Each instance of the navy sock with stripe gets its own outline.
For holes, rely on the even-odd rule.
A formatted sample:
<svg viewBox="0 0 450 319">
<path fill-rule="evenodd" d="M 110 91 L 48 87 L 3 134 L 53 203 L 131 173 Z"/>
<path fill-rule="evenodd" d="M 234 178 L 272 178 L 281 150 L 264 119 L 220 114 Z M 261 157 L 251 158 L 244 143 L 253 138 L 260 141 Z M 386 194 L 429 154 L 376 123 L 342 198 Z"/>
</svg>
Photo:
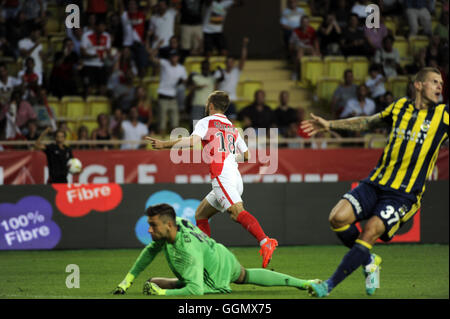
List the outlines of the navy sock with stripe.
<svg viewBox="0 0 450 319">
<path fill-rule="evenodd" d="M 355 270 L 369 259 L 370 259 L 370 250 L 372 247 L 371 245 L 363 241 L 356 239 L 355 243 L 348 253 L 344 256 L 341 262 L 333 275 L 326 281 L 328 285 L 328 291 L 330 291 L 334 288 Z"/>
<path fill-rule="evenodd" d="M 350 225 L 347 225 L 343 227 L 339 228 L 332 228 L 332 229 L 336 234 L 337 236 L 346 247 L 352 248 L 356 240 L 360 234 L 360 232 L 354 223 Z"/>
</svg>

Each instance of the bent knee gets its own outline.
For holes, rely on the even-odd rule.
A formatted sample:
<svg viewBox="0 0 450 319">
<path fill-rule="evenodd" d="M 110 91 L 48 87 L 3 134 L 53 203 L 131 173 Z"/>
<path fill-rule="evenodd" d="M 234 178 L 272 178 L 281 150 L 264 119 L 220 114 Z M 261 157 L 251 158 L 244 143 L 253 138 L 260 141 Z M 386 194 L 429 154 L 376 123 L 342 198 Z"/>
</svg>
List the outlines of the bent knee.
<svg viewBox="0 0 450 319">
<path fill-rule="evenodd" d="M 341 200 L 332 210 L 329 216 L 328 220 L 332 228 L 337 229 L 353 223 L 356 219 L 353 210 L 352 206 L 345 200 Z"/>
</svg>

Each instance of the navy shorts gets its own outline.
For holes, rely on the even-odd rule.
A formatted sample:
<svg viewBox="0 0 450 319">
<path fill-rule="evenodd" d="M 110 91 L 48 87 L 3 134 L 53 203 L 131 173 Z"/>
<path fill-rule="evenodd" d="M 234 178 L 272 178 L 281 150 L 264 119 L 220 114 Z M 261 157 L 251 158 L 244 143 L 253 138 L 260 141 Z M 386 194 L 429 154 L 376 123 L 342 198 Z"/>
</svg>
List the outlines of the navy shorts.
<svg viewBox="0 0 450 319">
<path fill-rule="evenodd" d="M 420 201 L 411 199 L 401 195 L 397 192 L 382 189 L 369 183 L 362 182 L 355 188 L 341 197 L 348 200 L 352 206 L 357 221 L 367 220 L 373 216 L 378 216 L 383 222 L 386 228 L 385 233 L 379 238 L 384 241 L 390 241 L 399 228 L 417 212 L 420 206 Z"/>
</svg>

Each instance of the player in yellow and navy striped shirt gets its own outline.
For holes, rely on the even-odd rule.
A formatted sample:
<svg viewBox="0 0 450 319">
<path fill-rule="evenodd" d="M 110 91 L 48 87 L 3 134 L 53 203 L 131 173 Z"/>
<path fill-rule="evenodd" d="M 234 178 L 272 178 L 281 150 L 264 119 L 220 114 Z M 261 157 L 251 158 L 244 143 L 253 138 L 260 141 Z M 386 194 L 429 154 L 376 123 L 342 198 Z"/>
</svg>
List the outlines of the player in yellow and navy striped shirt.
<svg viewBox="0 0 450 319">
<path fill-rule="evenodd" d="M 328 121 L 311 114 L 312 119 L 302 122 L 302 128 L 310 135 L 329 130 L 349 130 L 356 131 L 369 130 L 384 123 L 390 127 L 388 142 L 377 165 L 367 178 L 362 181 L 359 186 L 347 193 L 343 197 L 331 211 L 329 219 L 332 229 L 346 246 L 352 248 L 345 256 L 334 274 L 326 281 L 312 285 L 311 293 L 320 297 L 325 296 L 338 284 L 362 264 L 366 280 L 366 293 L 372 295 L 378 287 L 381 258 L 369 251 L 379 237 L 382 241 L 389 241 L 400 227 L 416 213 L 420 206 L 421 198 L 425 190 L 425 182 L 432 172 L 442 143 L 448 138 L 449 116 L 448 105 L 438 103 L 443 85 L 442 76 L 437 68 L 422 68 L 414 78 L 415 100 L 402 98 L 394 102 L 383 111 L 372 116 L 351 118 L 342 120 Z M 354 222 L 367 220 L 362 233 L 357 228 Z"/>
</svg>

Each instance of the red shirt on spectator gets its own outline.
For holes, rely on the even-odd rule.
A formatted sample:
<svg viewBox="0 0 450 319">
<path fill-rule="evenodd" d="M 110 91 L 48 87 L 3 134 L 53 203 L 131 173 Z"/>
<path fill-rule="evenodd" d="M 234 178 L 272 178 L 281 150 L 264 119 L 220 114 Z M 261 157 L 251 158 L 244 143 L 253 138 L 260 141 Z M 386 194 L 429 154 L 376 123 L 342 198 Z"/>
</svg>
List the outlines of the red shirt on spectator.
<svg viewBox="0 0 450 319">
<path fill-rule="evenodd" d="M 90 13 L 106 13 L 107 11 L 107 5 L 105 0 L 88 0 L 87 12 Z"/>
<path fill-rule="evenodd" d="M 304 32 L 301 28 L 298 28 L 294 29 L 294 31 L 299 40 L 305 45 L 313 45 L 316 38 L 316 33 L 314 29 L 310 26 L 308 26 Z"/>
<path fill-rule="evenodd" d="M 143 42 L 144 39 L 145 25 L 145 16 L 143 12 L 139 11 L 132 13 L 128 13 L 128 17 L 130 20 L 133 28 Z"/>
</svg>

